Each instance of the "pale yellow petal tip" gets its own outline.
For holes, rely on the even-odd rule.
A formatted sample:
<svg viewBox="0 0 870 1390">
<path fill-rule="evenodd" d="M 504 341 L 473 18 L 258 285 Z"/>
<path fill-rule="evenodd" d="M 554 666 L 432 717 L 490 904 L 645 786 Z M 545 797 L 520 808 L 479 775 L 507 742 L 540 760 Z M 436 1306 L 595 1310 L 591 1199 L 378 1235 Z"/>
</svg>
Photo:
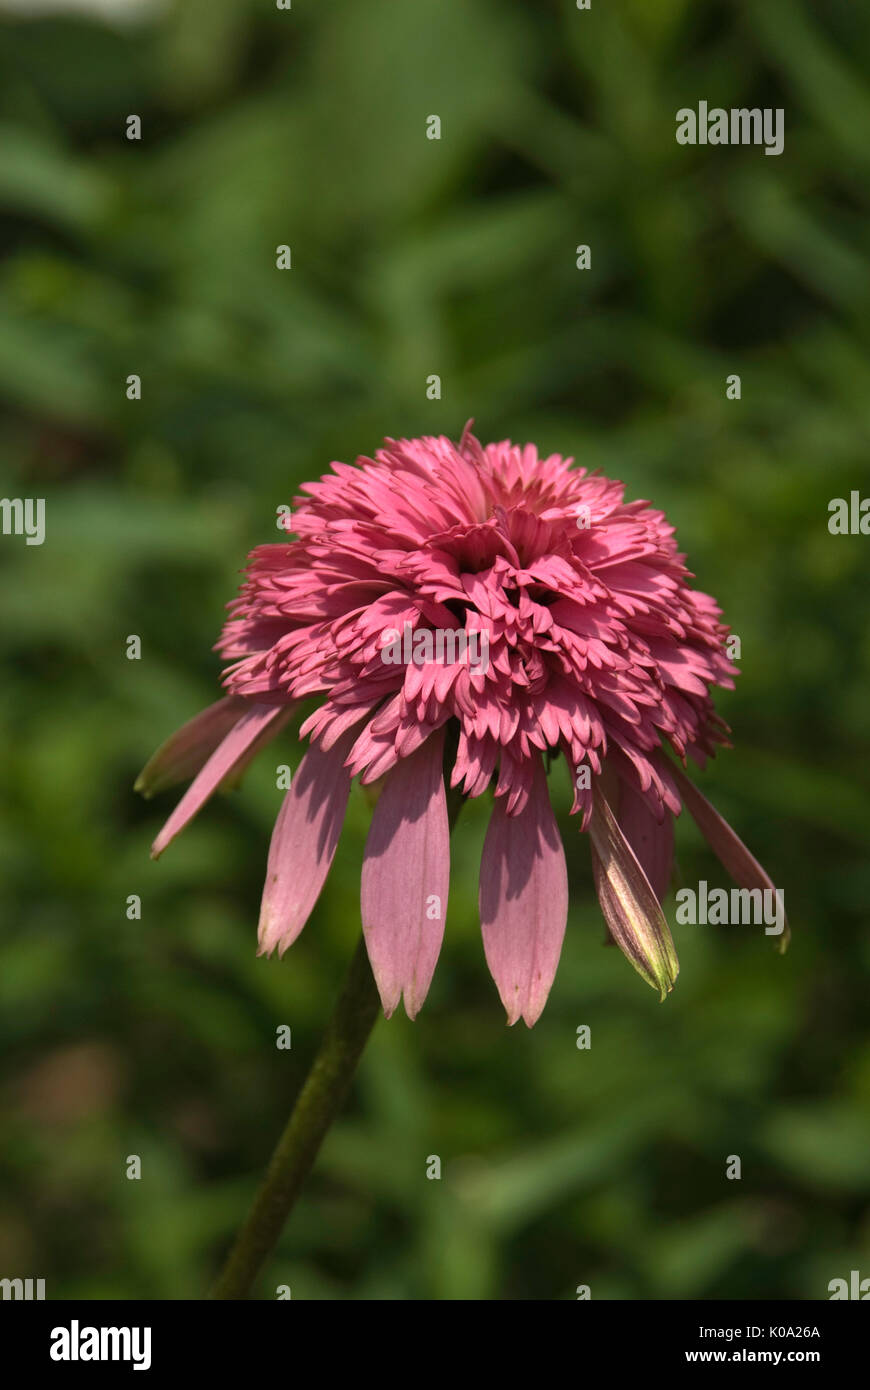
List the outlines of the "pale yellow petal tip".
<svg viewBox="0 0 870 1390">
<path fill-rule="evenodd" d="M 272 920 L 270 916 L 264 914 L 259 921 L 257 935 L 257 956 L 271 958 L 277 949 L 279 958 L 283 955 L 280 939 L 277 939 L 272 929 Z"/>
<path fill-rule="evenodd" d="M 679 974 L 679 962 L 674 958 L 672 961 L 668 962 L 669 970 L 663 974 L 661 978 L 650 982 L 654 988 L 658 988 L 660 995 L 660 1002 L 665 1002 L 668 996 L 673 990 Z"/>
<path fill-rule="evenodd" d="M 138 776 L 133 785 L 133 791 L 147 800 L 151 799 L 155 793 L 149 785 L 149 780 L 146 778 L 147 766 Z"/>
</svg>

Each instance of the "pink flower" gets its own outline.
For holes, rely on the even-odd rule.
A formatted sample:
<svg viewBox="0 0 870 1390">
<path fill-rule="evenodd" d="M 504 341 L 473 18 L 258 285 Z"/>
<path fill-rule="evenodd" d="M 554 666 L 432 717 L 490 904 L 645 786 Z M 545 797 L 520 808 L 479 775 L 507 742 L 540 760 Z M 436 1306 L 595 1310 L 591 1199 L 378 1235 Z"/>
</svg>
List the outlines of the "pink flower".
<svg viewBox="0 0 870 1390">
<path fill-rule="evenodd" d="M 571 466 L 572 460 L 503 442 L 482 447 L 467 428 L 458 446 L 443 437 L 388 441 L 375 457 L 337 464 L 298 499 L 288 527 L 299 539 L 257 547 L 217 647 L 229 664 L 223 681 L 230 695 L 189 722 L 155 754 L 136 785 L 147 795 L 193 775 L 193 782 L 153 844 L 156 858 L 218 787 L 239 772 L 308 696 L 322 701 L 301 727 L 310 742 L 278 814 L 269 854 L 259 929 L 260 953 L 284 952 L 304 927 L 326 879 L 339 839 L 352 779 L 381 784 L 367 841 L 361 886 L 362 922 L 371 963 L 387 1017 L 401 999 L 413 1019 L 426 997 L 441 946 L 449 885 L 448 775 L 454 797 L 477 797 L 494 786 L 494 803 L 482 853 L 479 902 L 485 954 L 510 1022 L 538 1020 L 555 976 L 567 919 L 568 891 L 564 850 L 547 789 L 548 763 L 560 753 L 568 760 L 581 830 L 589 832 L 595 888 L 611 935 L 641 975 L 665 997 L 679 968 L 661 903 L 671 875 L 674 819 L 684 803 L 739 886 L 772 890 L 771 880 L 664 749 L 702 765 L 728 731 L 713 709 L 710 687 L 734 685 L 720 611 L 712 598 L 693 589 L 666 518 L 643 501 L 625 503 L 622 484 Z"/>
</svg>

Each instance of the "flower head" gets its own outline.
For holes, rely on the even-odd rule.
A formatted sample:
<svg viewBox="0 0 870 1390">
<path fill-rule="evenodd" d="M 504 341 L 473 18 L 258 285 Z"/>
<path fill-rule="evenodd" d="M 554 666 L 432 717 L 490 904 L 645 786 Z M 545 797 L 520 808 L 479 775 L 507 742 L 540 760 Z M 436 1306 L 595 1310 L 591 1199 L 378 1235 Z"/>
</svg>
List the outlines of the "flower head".
<svg viewBox="0 0 870 1390">
<path fill-rule="evenodd" d="M 402 998 L 412 1018 L 424 1001 L 441 947 L 449 884 L 449 829 L 445 777 L 456 796 L 479 797 L 493 787 L 494 801 L 480 866 L 480 914 L 486 958 L 511 1022 L 537 1020 L 555 976 L 567 918 L 568 892 L 564 850 L 548 793 L 547 766 L 560 753 L 571 768 L 575 813 L 590 839 L 594 880 L 609 932 L 638 971 L 665 997 L 679 969 L 661 904 L 671 875 L 674 818 L 684 803 L 741 887 L 773 888 L 766 874 L 681 770 L 689 755 L 701 766 L 728 732 L 712 707 L 711 687 L 734 685 L 721 612 L 712 598 L 694 589 L 666 517 L 643 501 L 625 502 L 623 484 L 572 466 L 573 460 L 504 442 L 482 446 L 467 428 L 458 446 L 444 437 L 388 441 L 373 457 L 337 464 L 298 498 L 287 529 L 297 538 L 256 548 L 219 642 L 229 695 L 189 723 L 155 755 L 137 784 L 147 793 L 198 773 L 153 846 L 158 855 L 218 786 L 237 774 L 304 698 L 321 700 L 300 730 L 310 743 L 279 812 L 270 848 L 259 930 L 260 951 L 283 953 L 306 924 L 335 854 L 353 776 L 380 788 L 367 841 L 361 886 L 362 919 L 370 960 L 388 1017 Z"/>
</svg>

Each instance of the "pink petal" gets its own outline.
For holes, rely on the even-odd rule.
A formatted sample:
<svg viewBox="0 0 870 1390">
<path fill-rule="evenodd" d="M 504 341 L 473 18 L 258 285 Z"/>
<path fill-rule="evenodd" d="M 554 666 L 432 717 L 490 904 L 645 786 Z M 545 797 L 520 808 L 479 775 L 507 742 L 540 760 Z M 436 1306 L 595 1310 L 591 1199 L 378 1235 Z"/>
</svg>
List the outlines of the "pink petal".
<svg viewBox="0 0 870 1390">
<path fill-rule="evenodd" d="M 404 992 L 405 1011 L 413 1020 L 427 995 L 441 947 L 449 886 L 449 829 L 442 769 L 444 730 L 438 730 L 414 753 L 400 760 L 387 776 L 372 819 L 366 844 L 361 883 L 362 921 L 369 957 L 387 1018 L 391 1016 Z"/>
<path fill-rule="evenodd" d="M 155 860 L 197 813 L 229 773 L 233 771 L 266 729 L 282 716 L 286 717 L 286 711 L 282 706 L 250 704 L 247 710 L 223 739 L 190 786 L 154 841 L 151 852 Z"/>
<path fill-rule="evenodd" d="M 619 824 L 658 900 L 662 902 L 667 892 L 672 872 L 674 843 L 674 818 L 666 811 L 662 822 L 658 822 L 646 798 L 626 781 L 620 781 L 619 808 Z"/>
<path fill-rule="evenodd" d="M 549 798 L 546 778 L 540 758 L 535 758 L 528 799 L 522 813 L 508 816 L 503 798 L 496 799 L 486 835 L 481 860 L 479 905 L 485 955 L 511 1025 L 521 1016 L 532 1027 L 543 1009 L 556 972 L 567 920 L 568 880 L 563 846 Z"/>
<path fill-rule="evenodd" d="M 278 815 L 271 840 L 258 929 L 259 954 L 270 954 L 276 947 L 282 956 L 302 930 L 319 896 L 331 865 L 342 829 L 352 778 L 344 764 L 357 733 L 355 729 L 339 738 L 327 752 L 318 744 L 310 745 L 293 778 Z"/>
<path fill-rule="evenodd" d="M 230 791 L 240 785 L 248 768 L 258 755 L 280 732 L 291 719 L 299 702 L 295 701 L 281 706 L 276 718 L 264 727 L 252 742 L 247 750 L 235 763 L 220 785 L 219 791 Z"/>
<path fill-rule="evenodd" d="M 684 803 L 704 836 L 726 870 L 740 888 L 768 890 L 775 895 L 776 890 L 770 877 L 729 825 L 699 791 L 679 765 L 668 763 L 669 769 L 675 777 Z M 784 920 L 784 928 L 777 941 L 777 948 L 781 953 L 786 950 L 790 937 L 788 922 Z"/>
<path fill-rule="evenodd" d="M 195 776 L 249 706 L 249 702 L 239 696 L 230 696 L 217 701 L 201 711 L 165 740 L 149 760 L 134 784 L 134 789 L 148 799 L 166 789 Z"/>
<path fill-rule="evenodd" d="M 659 990 L 662 1000 L 673 986 L 679 967 L 670 932 L 657 898 L 638 860 L 615 818 L 606 798 L 596 784 L 589 826 L 592 849 L 593 872 L 601 908 L 611 934 L 630 962 L 646 981 Z"/>
</svg>

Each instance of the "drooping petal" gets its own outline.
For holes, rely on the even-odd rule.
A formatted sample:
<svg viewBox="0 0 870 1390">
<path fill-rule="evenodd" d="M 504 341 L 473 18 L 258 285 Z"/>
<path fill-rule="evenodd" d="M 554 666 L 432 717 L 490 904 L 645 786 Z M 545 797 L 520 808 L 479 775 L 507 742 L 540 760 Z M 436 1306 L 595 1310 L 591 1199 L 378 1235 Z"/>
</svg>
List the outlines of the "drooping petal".
<svg viewBox="0 0 870 1390">
<path fill-rule="evenodd" d="M 249 766 L 257 757 L 264 747 L 273 741 L 291 719 L 297 708 L 299 702 L 292 702 L 281 706 L 276 718 L 265 726 L 261 732 L 257 735 L 244 754 L 234 763 L 232 768 L 222 780 L 219 790 L 223 792 L 233 790 L 240 785 Z"/>
<path fill-rule="evenodd" d="M 281 956 L 300 933 L 316 903 L 331 866 L 342 828 L 352 779 L 344 764 L 355 736 L 356 730 L 344 735 L 326 752 L 317 744 L 310 745 L 299 766 L 284 797 L 272 834 L 258 928 L 259 954 L 270 954 L 277 947 Z"/>
<path fill-rule="evenodd" d="M 627 782 L 621 780 L 619 798 L 619 824 L 660 904 L 666 895 L 670 881 L 673 863 L 674 837 L 673 817 L 666 811 L 661 822 L 657 820 L 645 797 Z"/>
<path fill-rule="evenodd" d="M 269 726 L 274 724 L 285 712 L 281 706 L 247 703 L 248 707 L 205 764 L 163 827 L 153 844 L 151 854 L 156 859 L 196 814 L 224 780 L 235 768 Z"/>
<path fill-rule="evenodd" d="M 134 790 L 149 799 L 160 792 L 194 777 L 240 718 L 249 704 L 243 697 L 228 696 L 212 704 L 188 721 L 165 740 L 148 761 L 134 784 Z"/>
<path fill-rule="evenodd" d="M 361 884 L 362 923 L 371 964 L 387 1018 L 392 1015 L 403 993 L 406 1012 L 413 1020 L 425 1000 L 441 947 L 449 886 L 449 828 L 442 768 L 444 729 L 433 732 L 416 752 L 400 760 L 387 776 L 373 814 L 365 850 Z"/>
<path fill-rule="evenodd" d="M 776 901 L 776 889 L 770 877 L 733 830 L 677 764 L 669 764 L 670 770 L 676 779 L 683 801 L 705 838 L 724 867 L 740 888 L 768 891 L 773 895 L 771 901 Z M 781 954 L 786 950 L 790 939 L 790 929 L 783 913 L 783 929 L 777 940 L 777 947 Z"/>
<path fill-rule="evenodd" d="M 549 798 L 546 777 L 540 757 L 535 757 L 528 800 L 518 815 L 508 815 L 504 798 L 496 798 L 483 846 L 480 875 L 480 916 L 486 959 L 512 1026 L 520 1016 L 532 1027 L 545 1005 L 558 963 L 567 919 L 568 885 L 564 850 Z"/>
<path fill-rule="evenodd" d="M 594 878 L 602 911 L 613 938 L 640 975 L 665 998 L 675 982 L 679 967 L 669 928 L 653 888 L 618 823 L 605 796 L 596 785 L 589 827 Z"/>
</svg>

